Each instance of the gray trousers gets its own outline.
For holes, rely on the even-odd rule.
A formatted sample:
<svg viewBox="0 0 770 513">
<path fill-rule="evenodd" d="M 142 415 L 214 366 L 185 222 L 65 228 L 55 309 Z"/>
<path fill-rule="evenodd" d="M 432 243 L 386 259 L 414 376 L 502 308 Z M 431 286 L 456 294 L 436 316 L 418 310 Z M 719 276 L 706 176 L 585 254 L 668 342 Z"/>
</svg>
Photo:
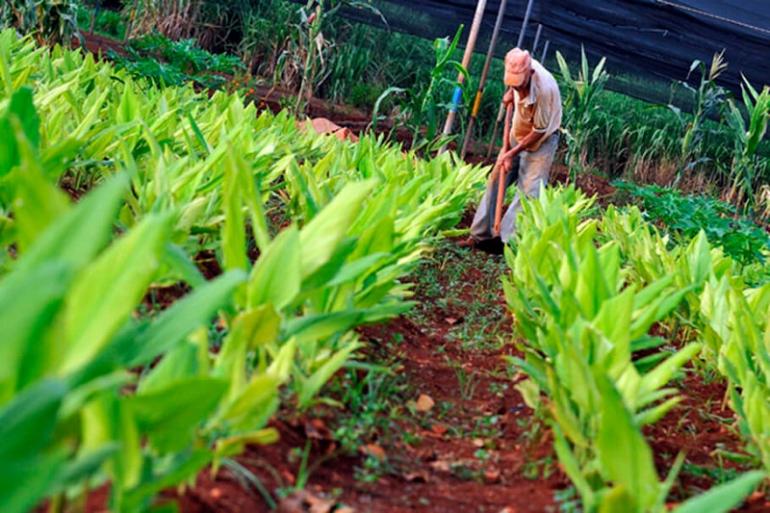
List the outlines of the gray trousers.
<svg viewBox="0 0 770 513">
<path fill-rule="evenodd" d="M 547 185 L 559 138 L 558 131 L 547 138 L 537 151 L 531 152 L 524 151 L 514 161 L 511 171 L 507 174 L 505 186 L 506 190 L 512 184 L 518 168 L 518 189 L 513 200 L 501 220 L 500 234 L 502 241 L 507 242 L 515 232 L 516 216 L 521 209 L 521 200 L 520 196 L 522 192 L 530 197 L 538 197 L 541 187 Z M 482 198 L 474 217 L 470 232 L 472 237 L 478 241 L 491 239 L 496 207 L 498 183 L 498 174 L 494 169 L 488 181 L 487 190 Z"/>
</svg>

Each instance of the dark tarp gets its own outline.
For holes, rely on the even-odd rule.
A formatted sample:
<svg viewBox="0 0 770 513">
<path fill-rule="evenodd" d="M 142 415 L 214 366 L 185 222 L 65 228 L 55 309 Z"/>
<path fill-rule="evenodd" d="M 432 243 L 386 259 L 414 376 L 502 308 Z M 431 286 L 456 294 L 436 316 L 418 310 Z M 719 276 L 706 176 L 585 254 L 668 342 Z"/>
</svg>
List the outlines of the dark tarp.
<svg viewBox="0 0 770 513">
<path fill-rule="evenodd" d="M 550 40 L 549 53 L 557 49 L 573 61 L 579 57 L 581 43 L 594 62 L 598 56 L 607 56 L 610 73 L 628 72 L 646 77 L 681 80 L 687 76 L 692 61 L 697 59 L 710 63 L 713 54 L 724 49 L 729 68 L 720 79 L 721 84 L 734 91 L 739 92 L 742 72 L 755 86 L 770 84 L 770 0 L 535 0 L 524 46 L 531 47 L 537 24 L 543 24 L 540 47 L 545 39 Z M 373 0 L 373 4 L 381 9 L 391 28 L 430 38 L 452 35 L 459 24 L 466 24 L 463 44 L 476 6 L 475 0 Z M 526 6 L 526 0 L 509 0 L 497 53 L 501 55 L 516 42 Z M 485 53 L 500 0 L 488 0 L 477 51 Z M 383 23 L 361 9 L 348 13 L 353 17 L 373 23 Z"/>
</svg>

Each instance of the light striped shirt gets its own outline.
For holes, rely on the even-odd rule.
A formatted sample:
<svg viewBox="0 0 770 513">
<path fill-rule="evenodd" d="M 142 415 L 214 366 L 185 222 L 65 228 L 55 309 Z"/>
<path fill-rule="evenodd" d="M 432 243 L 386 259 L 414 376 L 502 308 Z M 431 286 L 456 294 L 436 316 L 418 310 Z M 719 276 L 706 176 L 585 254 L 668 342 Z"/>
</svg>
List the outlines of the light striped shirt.
<svg viewBox="0 0 770 513">
<path fill-rule="evenodd" d="M 552 74 L 548 71 L 537 61 L 533 59 L 532 66 L 534 73 L 531 80 L 529 95 L 520 101 L 518 92 L 514 89 L 515 109 L 511 133 L 511 144 L 515 146 L 515 141 L 521 140 L 533 130 L 544 134 L 527 150 L 536 151 L 545 140 L 560 128 L 562 117 L 562 106 L 560 93 L 558 85 Z"/>
</svg>

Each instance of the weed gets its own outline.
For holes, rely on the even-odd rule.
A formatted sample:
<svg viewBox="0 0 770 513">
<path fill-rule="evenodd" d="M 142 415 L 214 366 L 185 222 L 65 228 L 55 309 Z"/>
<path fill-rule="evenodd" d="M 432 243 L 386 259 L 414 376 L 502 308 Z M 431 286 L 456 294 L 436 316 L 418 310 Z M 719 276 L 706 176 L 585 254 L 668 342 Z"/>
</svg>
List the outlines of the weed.
<svg viewBox="0 0 770 513">
<path fill-rule="evenodd" d="M 644 186 L 618 181 L 614 185 L 631 196 L 632 200 L 643 210 L 645 219 L 657 226 L 662 226 L 669 233 L 673 235 L 679 244 L 685 244 L 701 231 L 705 232 L 709 242 L 722 247 L 726 254 L 745 264 L 764 261 L 764 253 L 770 249 L 770 236 L 760 227 L 747 218 L 737 216 L 736 209 L 729 204 L 708 196 L 700 195 L 685 195 L 675 189 L 649 185 Z"/>
<path fill-rule="evenodd" d="M 382 460 L 369 454 L 365 459 L 362 466 L 357 466 L 355 469 L 355 480 L 365 483 L 373 483 L 379 480 L 383 476 L 394 471 L 393 470 L 386 460 Z"/>
<path fill-rule="evenodd" d="M 496 415 L 485 415 L 478 417 L 474 420 L 474 424 L 468 436 L 473 438 L 490 439 L 495 439 L 502 436 L 502 432 L 499 425 L 501 419 Z"/>
<path fill-rule="evenodd" d="M 464 364 L 462 360 L 453 360 L 447 356 L 446 358 L 447 366 L 452 369 L 457 380 L 461 399 L 466 400 L 472 399 L 478 384 L 478 373 L 474 371 L 470 371 L 466 370 L 466 364 Z"/>
<path fill-rule="evenodd" d="M 555 471 L 554 461 L 552 456 L 548 455 L 538 459 L 527 459 L 522 468 L 522 476 L 530 480 L 548 479 Z"/>
<path fill-rule="evenodd" d="M 701 465 L 685 462 L 682 467 L 682 472 L 691 476 L 696 477 L 707 478 L 713 481 L 715 485 L 727 482 L 737 477 L 741 473 L 737 470 L 732 468 L 726 468 L 721 465 L 716 467 Z"/>
<path fill-rule="evenodd" d="M 215 89 L 223 86 L 226 80 L 223 74 L 231 75 L 243 70 L 243 65 L 237 57 L 225 54 L 212 54 L 198 47 L 194 40 L 173 41 L 161 35 L 152 34 L 130 41 L 126 48 L 126 57 L 111 51 L 110 56 L 117 66 L 126 69 L 136 76 L 148 78 L 160 84 L 169 85 L 180 85 L 191 81 L 204 87 Z"/>
<path fill-rule="evenodd" d="M 503 397 L 509 389 L 509 384 L 505 382 L 490 382 L 488 386 L 489 393 L 499 397 Z"/>
<path fill-rule="evenodd" d="M 564 489 L 554 492 L 554 498 L 559 507 L 559 513 L 582 513 L 582 508 L 580 498 L 574 486 L 570 486 Z"/>
<path fill-rule="evenodd" d="M 416 434 L 406 430 L 402 432 L 402 441 L 407 445 L 411 446 L 415 446 L 419 445 L 422 441 L 422 437 Z"/>
<path fill-rule="evenodd" d="M 363 372 L 357 369 L 348 369 L 342 377 L 330 385 L 330 393 L 339 397 L 340 403 L 345 405 L 345 410 L 335 418 L 334 436 L 345 452 L 352 454 L 378 434 L 387 434 L 392 432 L 393 423 L 398 417 L 398 408 L 393 405 L 403 394 L 405 385 L 403 379 L 392 373 L 378 368 Z"/>
</svg>

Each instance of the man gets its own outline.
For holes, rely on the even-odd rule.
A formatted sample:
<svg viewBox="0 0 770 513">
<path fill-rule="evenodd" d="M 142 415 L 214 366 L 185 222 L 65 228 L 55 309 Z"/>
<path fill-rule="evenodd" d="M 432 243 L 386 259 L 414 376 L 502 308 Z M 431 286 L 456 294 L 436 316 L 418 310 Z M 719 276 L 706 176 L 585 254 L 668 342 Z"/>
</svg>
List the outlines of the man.
<svg viewBox="0 0 770 513">
<path fill-rule="evenodd" d="M 471 237 L 461 245 L 470 247 L 495 245 L 499 246 L 499 240 L 507 243 L 515 231 L 516 214 L 521 210 L 521 192 L 531 197 L 539 195 L 540 188 L 547 184 L 558 143 L 562 112 L 560 92 L 555 79 L 539 62 L 533 59 L 527 51 L 515 48 L 506 55 L 504 83 L 508 89 L 503 100 L 507 108 L 512 102 L 515 108 L 510 134 L 512 151 L 501 153 L 489 180 L 486 191 L 475 214 L 471 228 Z M 518 191 L 501 221 L 499 239 L 493 232 L 500 171 L 506 173 L 505 189 L 513 182 L 518 169 Z"/>
</svg>

